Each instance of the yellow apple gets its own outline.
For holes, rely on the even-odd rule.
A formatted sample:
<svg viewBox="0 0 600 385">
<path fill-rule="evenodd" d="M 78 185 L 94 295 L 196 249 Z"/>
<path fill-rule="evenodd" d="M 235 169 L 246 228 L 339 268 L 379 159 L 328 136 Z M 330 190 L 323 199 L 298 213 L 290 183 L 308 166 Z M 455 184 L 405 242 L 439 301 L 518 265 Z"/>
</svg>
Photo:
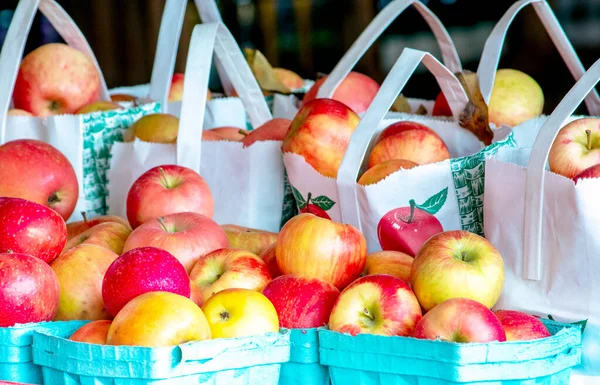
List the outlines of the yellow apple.
<svg viewBox="0 0 600 385">
<path fill-rule="evenodd" d="M 68 240 L 101 223 L 108 222 L 117 222 L 129 227 L 129 222 L 126 220 L 118 216 L 99 216 L 91 218 L 87 218 L 86 214 L 82 213 L 84 220 L 75 222 L 67 223 Z"/>
<path fill-rule="evenodd" d="M 7 113 L 7 116 L 27 116 L 31 117 L 34 116 L 34 115 L 27 111 L 20 109 L 9 109 Z"/>
<path fill-rule="evenodd" d="M 113 102 L 105 101 L 95 101 L 84 106 L 75 112 L 75 114 L 86 114 L 99 111 L 108 111 L 112 110 L 123 109 L 123 107 L 117 103 Z"/>
<path fill-rule="evenodd" d="M 504 124 L 513 127 L 528 120 L 538 117 L 542 114 L 544 103 L 544 97 L 542 89 L 536 81 L 528 75 L 520 71 L 511 69 L 501 69 L 497 71 L 489 103 L 488 110 L 489 122 L 494 124 L 498 127 Z"/>
<path fill-rule="evenodd" d="M 202 311 L 192 300 L 176 294 L 165 292 L 148 292 L 133 299 L 117 314 L 108 332 L 107 345 L 122 345 L 152 347 L 161 347 L 174 346 L 192 341 L 211 339 L 211 330 L 205 316 Z"/>
<path fill-rule="evenodd" d="M 176 143 L 178 134 L 179 119 L 173 115 L 158 113 L 144 116 L 135 122 L 131 127 L 132 134 L 139 139 L 146 142 L 161 143 Z"/>
<path fill-rule="evenodd" d="M 364 271 L 365 275 L 383 274 L 387 274 L 404 280 L 409 282 L 413 261 L 413 257 L 404 253 L 396 251 L 382 251 L 378 252 L 375 252 L 367 256 L 367 262 Z"/>
<path fill-rule="evenodd" d="M 125 243 L 132 231 L 129 226 L 118 222 L 103 222 L 89 229 L 70 239 L 65 246 L 63 252 L 71 249 L 81 244 L 92 244 L 104 247 L 118 254 L 122 254 Z"/>
<path fill-rule="evenodd" d="M 210 326 L 212 338 L 231 338 L 258 335 L 279 331 L 279 322 L 276 310 L 272 303 L 262 294 L 258 292 L 246 289 L 226 289 L 209 298 L 202 307 L 204 313 Z"/>
<path fill-rule="evenodd" d="M 276 233 L 229 224 L 221 226 L 225 232 L 229 241 L 230 247 L 243 249 L 252 252 L 253 254 L 260 255 L 263 251 L 277 241 L 278 234 Z"/>
</svg>

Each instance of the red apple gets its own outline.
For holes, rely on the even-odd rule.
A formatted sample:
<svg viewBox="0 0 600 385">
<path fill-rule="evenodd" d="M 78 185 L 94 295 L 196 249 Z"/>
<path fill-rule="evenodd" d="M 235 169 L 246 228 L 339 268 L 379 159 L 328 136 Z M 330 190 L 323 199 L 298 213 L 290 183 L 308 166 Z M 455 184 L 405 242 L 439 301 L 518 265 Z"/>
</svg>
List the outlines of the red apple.
<svg viewBox="0 0 600 385">
<path fill-rule="evenodd" d="M 574 177 L 573 176 L 573 181 L 576 182 L 581 179 L 589 179 L 598 178 L 600 175 L 600 162 L 599 164 L 589 167 L 578 174 Z"/>
<path fill-rule="evenodd" d="M 15 108 L 26 110 L 38 116 L 44 116 L 58 114 L 72 114 L 83 106 L 99 99 L 100 93 L 100 77 L 92 60 L 83 53 L 64 44 L 45 44 L 30 53 L 22 60 L 15 84 L 13 96 Z"/>
<path fill-rule="evenodd" d="M 114 94 L 110 95 L 111 99 L 111 101 L 116 102 L 134 102 L 137 98 L 138 97 L 128 94 L 116 93 L 118 94 Z"/>
<path fill-rule="evenodd" d="M 0 253 L 9 252 L 28 254 L 49 263 L 61 253 L 67 241 L 67 231 L 65 222 L 60 215 L 47 207 L 23 199 L 0 197 Z"/>
<path fill-rule="evenodd" d="M 352 335 L 363 334 L 374 334 L 390 336 L 410 336 L 422 315 L 418 301 L 408 284 L 399 278 L 384 274 L 377 274 L 359 278 L 343 290 L 333 308 L 329 321 L 329 329 L 342 333 L 348 333 Z"/>
<path fill-rule="evenodd" d="M 375 252 L 367 256 L 367 261 L 364 272 L 365 275 L 386 274 L 396 277 L 408 282 L 410 281 L 410 277 L 413 259 L 410 255 L 401 252 L 393 251 L 381 251 L 379 252 Z"/>
<path fill-rule="evenodd" d="M 10 327 L 16 324 L 21 324 L 51 321 L 54 317 L 59 305 L 59 284 L 56 275 L 48 265 L 37 258 L 21 253 L 0 253 L 0 327 Z"/>
<path fill-rule="evenodd" d="M 247 250 L 257 255 L 259 255 L 267 248 L 277 241 L 278 235 L 277 233 L 230 224 L 221 225 L 226 234 L 229 242 L 229 247 Z"/>
<path fill-rule="evenodd" d="M 315 328 L 327 325 L 332 308 L 340 293 L 336 287 L 325 281 L 318 279 L 312 279 L 289 275 L 283 275 L 271 281 L 264 289 L 262 293 L 272 302 L 276 309 L 281 327 L 286 328 Z"/>
<path fill-rule="evenodd" d="M 191 212 L 201 214 L 211 218 L 213 214 L 214 206 L 213 197 L 208 185 L 201 176 L 192 170 L 185 167 L 174 165 L 164 165 L 151 169 L 139 177 L 130 188 L 127 199 L 127 217 L 133 229 L 147 221 L 171 214 L 186 212 Z"/>
<path fill-rule="evenodd" d="M 501 342 L 506 341 L 506 336 L 502 325 L 496 316 L 484 305 L 476 301 L 465 298 L 452 298 L 438 305 L 425 314 L 414 330 L 413 337 L 421 339 L 439 340 L 462 343 L 469 342 L 485 343 L 495 341 Z"/>
<path fill-rule="evenodd" d="M 190 298 L 190 281 L 186 271 L 182 264 L 168 252 L 154 247 L 143 247 L 128 251 L 114 261 L 107 270 L 102 283 L 102 295 L 106 309 L 113 317 L 131 300 L 144 293 L 156 291 L 169 292 Z"/>
<path fill-rule="evenodd" d="M 395 159 L 401 159 L 408 160 L 421 165 L 442 161 L 450 158 L 450 154 L 446 145 L 436 132 L 424 125 L 413 122 L 403 121 L 392 124 L 383 131 L 369 157 L 368 166 L 370 168 L 383 162 Z"/>
<path fill-rule="evenodd" d="M 86 324 L 73 333 L 69 339 L 73 341 L 93 344 L 104 345 L 106 344 L 107 337 L 109 329 L 112 323 L 112 320 L 97 320 Z"/>
<path fill-rule="evenodd" d="M 410 169 L 414 167 L 418 166 L 418 164 L 414 162 L 408 160 L 400 159 L 392 159 L 378 164 L 369 169 L 362 175 L 358 181 L 358 184 L 365 185 L 375 184 L 384 179 L 388 176 L 394 173 L 399 170 L 404 169 Z"/>
<path fill-rule="evenodd" d="M 222 139 L 220 140 L 231 141 L 242 141 L 250 132 L 246 130 L 238 127 L 225 126 L 214 128 L 209 131 L 218 134 Z"/>
<path fill-rule="evenodd" d="M 333 206 L 330 205 L 322 199 L 316 199 L 318 198 L 322 198 L 325 196 L 313 197 L 312 192 L 309 192 L 305 201 L 304 200 L 297 202 L 299 211 L 301 213 L 307 213 L 315 215 L 322 218 L 330 220 L 331 218 L 325 209 L 329 209 Z M 295 191 L 294 195 L 301 195 L 301 193 L 294 189 Z M 330 201 L 329 197 L 326 199 Z"/>
<path fill-rule="evenodd" d="M 282 275 L 277 264 L 276 253 L 276 243 L 274 243 L 263 251 L 259 256 L 265 263 L 272 279 Z"/>
<path fill-rule="evenodd" d="M 204 141 L 221 141 L 225 140 L 222 136 L 217 133 L 212 131 L 213 130 L 203 130 L 201 139 Z"/>
<path fill-rule="evenodd" d="M 230 248 L 216 250 L 201 257 L 194 266 L 190 274 L 191 280 L 202 290 L 204 300 L 207 300 L 215 294 L 223 290 L 233 288 L 245 289 L 257 291 L 261 292 L 271 279 L 265 262 L 256 255 L 246 250 Z"/>
<path fill-rule="evenodd" d="M 133 231 L 127 240 L 124 247 L 125 252 L 139 247 L 150 246 L 159 248 L 167 251 L 177 258 L 184 266 L 189 273 L 199 258 L 215 250 L 228 247 L 229 243 L 226 235 L 221 227 L 209 218 L 195 213 L 177 213 L 147 222 Z"/>
<path fill-rule="evenodd" d="M 276 245 L 276 257 L 278 266 L 283 274 L 292 274 L 309 278 L 318 278 L 326 281 L 334 285 L 339 289 L 343 288 L 361 275 L 366 263 L 367 248 L 364 236 L 354 226 L 338 223 L 309 214 L 299 214 L 288 221 L 281 230 Z"/>
<path fill-rule="evenodd" d="M 414 257 L 425 242 L 434 235 L 443 231 L 442 226 L 435 216 L 417 208 L 412 207 L 402 207 L 394 209 L 385 214 L 380 220 L 377 228 L 379 241 L 383 250 L 399 251 Z"/>
<path fill-rule="evenodd" d="M 506 341 L 512 341 L 531 340 L 549 337 L 551 334 L 543 323 L 537 318 L 528 314 L 516 311 L 508 310 L 501 310 L 493 312 L 494 313 L 502 325 L 506 334 Z"/>
<path fill-rule="evenodd" d="M 332 99 L 342 102 L 358 114 L 365 112 L 368 108 L 380 88 L 379 84 L 371 78 L 363 74 L 356 72 L 350 72 L 337 88 L 333 94 Z M 305 95 L 301 104 L 305 105 L 316 98 L 319 90 L 326 77 L 326 75 L 316 81 L 309 91 Z"/>
<path fill-rule="evenodd" d="M 66 220 L 71 216 L 77 202 L 79 191 L 79 187 L 75 171 L 67 158 L 52 146 L 40 141 L 26 139 L 8 142 L 0 147 L 0 196 L 23 198 L 43 205 L 52 208 Z"/>
<path fill-rule="evenodd" d="M 330 99 L 316 99 L 303 105 L 293 120 L 282 145 L 282 152 L 287 153 L 294 153 L 304 157 L 307 163 L 324 176 L 335 177 L 351 137 L 360 120 L 359 116 L 347 106 L 340 102 Z"/>
<path fill-rule="evenodd" d="M 557 173 L 571 179 L 576 177 L 587 169 L 600 163 L 600 118 L 583 118 L 575 120 L 561 128 L 551 148 L 548 158 L 549 167 L 552 172 Z"/>
<path fill-rule="evenodd" d="M 171 85 L 168 97 L 168 102 L 178 101 L 182 100 L 183 94 L 183 90 L 185 74 L 181 73 L 175 73 L 172 77 Z M 212 99 L 212 96 L 210 90 L 207 90 L 207 101 Z"/>
<path fill-rule="evenodd" d="M 301 89 L 304 85 L 304 81 L 299 75 L 292 71 L 287 69 L 281 68 L 273 68 L 273 72 L 279 81 L 290 90 L 294 90 Z"/>
<path fill-rule="evenodd" d="M 490 242 L 479 235 L 464 231 L 446 231 L 433 236 L 422 246 L 414 260 L 411 272 L 411 285 L 424 310 L 428 311 L 445 301 L 452 298 L 468 298 L 481 303 L 489 308 L 493 307 L 499 298 L 504 284 L 504 263 L 500 254 Z"/>
<path fill-rule="evenodd" d="M 292 122 L 288 119 L 280 118 L 275 118 L 265 123 L 254 130 L 249 132 L 242 140 L 243 148 L 247 147 L 258 141 L 283 141 Z"/>
<path fill-rule="evenodd" d="M 454 115 L 453 114 L 443 92 L 440 92 L 436 98 L 434 104 L 432 112 L 433 117 L 434 116 L 440 116 L 451 117 Z"/>
</svg>

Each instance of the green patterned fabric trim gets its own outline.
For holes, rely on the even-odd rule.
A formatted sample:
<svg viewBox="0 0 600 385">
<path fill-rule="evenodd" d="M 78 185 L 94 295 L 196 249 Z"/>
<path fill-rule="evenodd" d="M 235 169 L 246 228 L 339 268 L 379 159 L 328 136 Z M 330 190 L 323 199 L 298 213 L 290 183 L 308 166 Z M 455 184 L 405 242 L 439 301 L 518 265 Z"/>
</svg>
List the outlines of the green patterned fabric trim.
<svg viewBox="0 0 600 385">
<path fill-rule="evenodd" d="M 290 219 L 298 214 L 298 208 L 297 203 L 294 197 L 293 190 L 290 183 L 288 178 L 287 171 L 284 171 L 284 192 L 282 212 L 282 216 L 280 228 L 282 228 Z"/>
<path fill-rule="evenodd" d="M 83 115 L 83 192 L 86 202 L 86 211 L 89 218 L 98 215 L 105 215 L 107 211 L 106 198 L 108 194 L 108 183 L 106 172 L 110 166 L 111 150 L 114 143 L 123 141 L 123 133 L 137 120 L 146 115 L 160 112 L 160 103 L 151 103 L 129 109 L 100 112 Z"/>
<path fill-rule="evenodd" d="M 450 166 L 453 180 L 458 203 L 462 229 L 479 235 L 484 236 L 483 219 L 483 213 L 485 169 L 485 161 L 497 152 L 500 148 L 507 147 L 518 147 L 512 132 L 506 138 L 501 141 L 492 144 L 486 147 L 479 152 L 473 155 L 461 158 L 451 159 Z"/>
</svg>

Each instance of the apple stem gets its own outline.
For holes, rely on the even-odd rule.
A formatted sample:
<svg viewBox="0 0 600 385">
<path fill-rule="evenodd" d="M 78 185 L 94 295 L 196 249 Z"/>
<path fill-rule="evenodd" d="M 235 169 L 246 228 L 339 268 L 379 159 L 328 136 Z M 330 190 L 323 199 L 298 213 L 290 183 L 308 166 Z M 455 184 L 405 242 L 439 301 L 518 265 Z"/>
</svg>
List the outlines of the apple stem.
<svg viewBox="0 0 600 385">
<path fill-rule="evenodd" d="M 467 256 L 465 251 L 462 251 L 461 253 L 461 257 L 462 261 L 465 261 L 466 257 Z"/>
<path fill-rule="evenodd" d="M 587 148 L 588 150 L 592 150 L 591 132 L 589 129 L 585 131 L 587 138 Z"/>
<path fill-rule="evenodd" d="M 166 174 L 164 171 L 165 170 L 161 167 L 158 168 L 158 169 L 162 177 L 166 188 L 170 188 Z"/>
<path fill-rule="evenodd" d="M 85 224 L 87 224 L 88 220 L 87 217 L 86 212 L 82 211 L 81 214 L 83 218 Z"/>
<path fill-rule="evenodd" d="M 241 129 L 237 132 L 240 134 L 244 136 L 247 136 L 248 134 L 245 130 Z"/>
<path fill-rule="evenodd" d="M 164 222 L 164 219 L 162 217 L 158 217 L 160 218 L 157 218 L 157 221 L 161 224 L 162 228 L 166 231 L 164 232 L 169 232 Z"/>
<path fill-rule="evenodd" d="M 364 308 L 363 311 L 364 315 L 366 316 L 372 321 L 374 320 L 374 316 L 371 314 L 367 308 Z"/>
<path fill-rule="evenodd" d="M 411 223 L 414 217 L 415 209 L 415 205 L 416 205 L 414 200 L 412 198 L 409 202 L 410 207 L 410 211 L 408 221 L 405 223 Z"/>
</svg>

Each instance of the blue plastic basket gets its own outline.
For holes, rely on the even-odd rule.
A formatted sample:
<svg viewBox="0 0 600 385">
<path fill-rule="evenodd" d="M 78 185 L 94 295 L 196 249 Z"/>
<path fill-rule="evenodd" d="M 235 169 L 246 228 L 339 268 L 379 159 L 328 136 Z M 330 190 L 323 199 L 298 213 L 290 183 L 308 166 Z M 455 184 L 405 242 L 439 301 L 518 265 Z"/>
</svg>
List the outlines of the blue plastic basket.
<svg viewBox="0 0 600 385">
<path fill-rule="evenodd" d="M 279 385 L 330 385 L 328 368 L 320 364 L 319 353 L 318 328 L 311 328 L 309 329 L 291 329 L 290 339 L 291 345 L 290 362 L 283 364 L 281 370 Z"/>
<path fill-rule="evenodd" d="M 227 385 L 258 384 L 265 385 L 278 385 L 281 363 L 288 362 L 290 355 L 290 330 L 283 330 L 279 333 L 273 333 L 262 336 L 231 339 L 219 339 L 188 343 L 174 347 L 156 348 L 96 345 L 76 342 L 65 339 L 66 335 L 53 336 L 46 333 L 34 333 L 33 361 L 42 367 L 44 384 L 49 385 L 145 385 L 149 384 L 172 385 L 204 384 Z"/>
<path fill-rule="evenodd" d="M 553 336 L 540 340 L 517 342 L 489 343 L 485 344 L 477 343 L 463 344 L 425 340 L 403 337 L 390 337 L 370 335 L 358 335 L 354 337 L 327 330 L 319 330 L 320 355 L 321 363 L 329 367 L 332 385 L 454 385 L 458 384 L 481 385 L 568 385 L 572 368 L 580 363 L 581 355 L 581 330 L 579 326 L 545 322 Z"/>
<path fill-rule="evenodd" d="M 69 335 L 83 325 L 86 321 L 65 321 L 63 322 L 51 322 L 26 324 L 5 328 L 0 328 L 0 380 L 33 384 L 42 384 L 42 373 L 41 368 L 33 363 L 32 346 L 34 331 L 40 331 L 51 333 L 61 331 Z"/>
</svg>

